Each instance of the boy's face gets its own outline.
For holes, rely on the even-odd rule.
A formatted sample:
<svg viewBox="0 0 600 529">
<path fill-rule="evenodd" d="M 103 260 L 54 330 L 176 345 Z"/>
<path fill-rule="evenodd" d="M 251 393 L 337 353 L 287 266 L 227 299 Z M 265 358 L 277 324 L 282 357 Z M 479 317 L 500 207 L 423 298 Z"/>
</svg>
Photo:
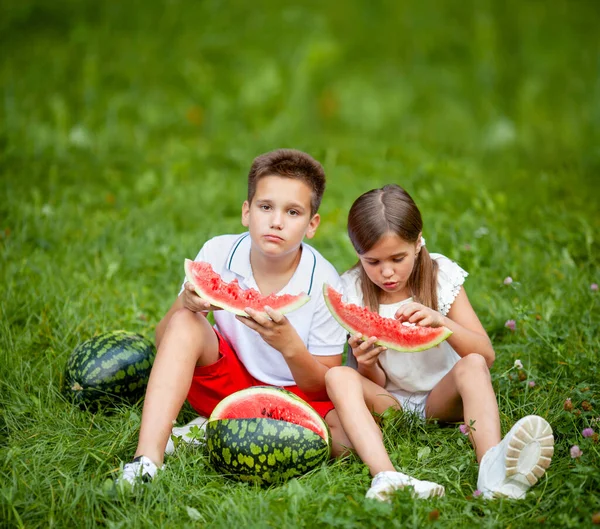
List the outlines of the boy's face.
<svg viewBox="0 0 600 529">
<path fill-rule="evenodd" d="M 296 251 L 299 247 L 304 237 L 313 238 L 320 221 L 318 213 L 311 217 L 311 202 L 312 192 L 310 187 L 302 181 L 278 176 L 267 176 L 258 180 L 255 193 L 251 203 L 245 201 L 242 208 L 242 224 L 249 229 L 252 240 L 253 246 L 266 255 L 273 257 L 283 256 Z"/>
</svg>

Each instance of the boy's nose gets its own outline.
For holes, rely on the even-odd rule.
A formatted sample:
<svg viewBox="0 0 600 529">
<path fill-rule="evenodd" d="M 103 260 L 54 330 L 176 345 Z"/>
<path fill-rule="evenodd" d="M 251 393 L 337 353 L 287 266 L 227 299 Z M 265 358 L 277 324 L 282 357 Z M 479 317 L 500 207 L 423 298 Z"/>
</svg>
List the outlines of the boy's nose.
<svg viewBox="0 0 600 529">
<path fill-rule="evenodd" d="M 274 229 L 282 229 L 283 225 L 282 215 L 279 213 L 274 213 L 271 218 L 271 227 Z"/>
</svg>

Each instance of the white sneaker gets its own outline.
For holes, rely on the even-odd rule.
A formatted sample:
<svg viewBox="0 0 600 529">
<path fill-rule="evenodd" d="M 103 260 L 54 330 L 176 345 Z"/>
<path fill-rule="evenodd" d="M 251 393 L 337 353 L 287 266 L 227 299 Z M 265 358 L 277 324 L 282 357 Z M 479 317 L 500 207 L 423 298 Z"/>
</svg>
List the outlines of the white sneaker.
<svg viewBox="0 0 600 529">
<path fill-rule="evenodd" d="M 373 479 L 370 488 L 366 494 L 366 498 L 382 501 L 390 501 L 394 491 L 401 489 L 407 486 L 413 487 L 413 496 L 417 498 L 427 498 L 435 496 L 444 496 L 445 490 L 443 486 L 433 482 L 419 480 L 399 472 L 389 471 L 379 472 Z"/>
<path fill-rule="evenodd" d="M 193 445 L 201 445 L 204 441 L 204 435 L 206 427 L 207 418 L 205 417 L 199 416 L 187 424 L 181 427 L 175 427 L 172 429 L 172 433 L 168 440 L 165 450 L 165 454 L 170 455 L 175 452 L 175 443 L 171 437 L 177 437 L 181 442 Z"/>
<path fill-rule="evenodd" d="M 121 475 L 117 480 L 117 483 L 124 482 L 128 482 L 133 487 L 141 483 L 145 483 L 151 481 L 154 477 L 159 469 L 150 459 L 145 456 L 138 456 L 131 462 L 124 465 Z"/>
<path fill-rule="evenodd" d="M 550 464 L 554 449 L 554 440 L 551 428 L 547 421 L 538 416 L 530 415 L 518 420 L 501 442 L 487 451 L 480 462 L 478 482 L 477 486 L 485 498 L 504 497 L 515 499 L 524 499 L 527 490 L 541 478 Z"/>
</svg>

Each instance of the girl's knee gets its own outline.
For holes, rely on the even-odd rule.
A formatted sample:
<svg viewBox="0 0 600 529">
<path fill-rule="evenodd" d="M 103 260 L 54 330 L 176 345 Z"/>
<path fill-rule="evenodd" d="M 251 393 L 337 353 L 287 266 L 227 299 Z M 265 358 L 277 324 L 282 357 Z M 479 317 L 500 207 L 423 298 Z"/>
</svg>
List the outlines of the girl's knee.
<svg viewBox="0 0 600 529">
<path fill-rule="evenodd" d="M 354 370 L 355 369 L 345 366 L 337 366 L 329 369 L 328 370 L 325 375 L 325 381 L 327 389 L 333 389 L 341 385 L 345 385 L 349 380 L 359 374 Z"/>
<path fill-rule="evenodd" d="M 455 367 L 455 376 L 458 382 L 464 381 L 465 382 L 472 382 L 481 380 L 481 376 L 485 378 L 485 380 L 489 380 L 490 376 L 489 369 L 485 358 L 481 355 L 474 353 L 461 358 L 457 363 Z"/>
</svg>

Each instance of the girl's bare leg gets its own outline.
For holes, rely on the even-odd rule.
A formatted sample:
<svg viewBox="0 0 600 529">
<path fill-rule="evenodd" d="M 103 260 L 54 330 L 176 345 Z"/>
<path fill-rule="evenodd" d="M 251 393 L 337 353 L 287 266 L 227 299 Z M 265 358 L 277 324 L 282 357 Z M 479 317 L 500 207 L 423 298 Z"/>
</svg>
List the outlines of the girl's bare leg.
<svg viewBox="0 0 600 529">
<path fill-rule="evenodd" d="M 329 427 L 332 439 L 331 454 L 334 458 L 340 457 L 348 454 L 353 449 L 352 445 L 343 428 L 337 411 L 334 409 L 327 414 L 325 420 Z"/>
<path fill-rule="evenodd" d="M 498 444 L 501 438 L 499 415 L 496 397 L 492 386 L 490 374 L 485 359 L 479 354 L 470 354 L 460 359 L 431 392 L 427 400 L 425 413 L 427 418 L 434 418 L 444 421 L 457 421 L 464 420 L 466 425 L 473 424 L 469 436 L 476 452 L 477 461 L 479 462 L 488 449 Z"/>
<path fill-rule="evenodd" d="M 149 458 L 159 467 L 163 464 L 164 452 L 173 424 L 187 396 L 191 383 L 195 366 L 210 365 L 219 359 L 218 340 L 211 325 L 204 316 L 182 308 L 172 316 L 161 340 L 153 366 L 146 391 L 136 456 L 143 455 Z"/>
<path fill-rule="evenodd" d="M 384 447 L 381 430 L 374 419 L 371 412 L 382 413 L 390 407 L 401 408 L 395 398 L 381 387 L 360 375 L 357 371 L 349 367 L 335 367 L 328 370 L 326 377 L 327 392 L 335 406 L 335 410 L 346 434 L 356 452 L 369 469 L 372 476 L 382 471 L 396 471 Z M 333 445 L 338 454 L 343 453 L 342 447 Z"/>
</svg>

